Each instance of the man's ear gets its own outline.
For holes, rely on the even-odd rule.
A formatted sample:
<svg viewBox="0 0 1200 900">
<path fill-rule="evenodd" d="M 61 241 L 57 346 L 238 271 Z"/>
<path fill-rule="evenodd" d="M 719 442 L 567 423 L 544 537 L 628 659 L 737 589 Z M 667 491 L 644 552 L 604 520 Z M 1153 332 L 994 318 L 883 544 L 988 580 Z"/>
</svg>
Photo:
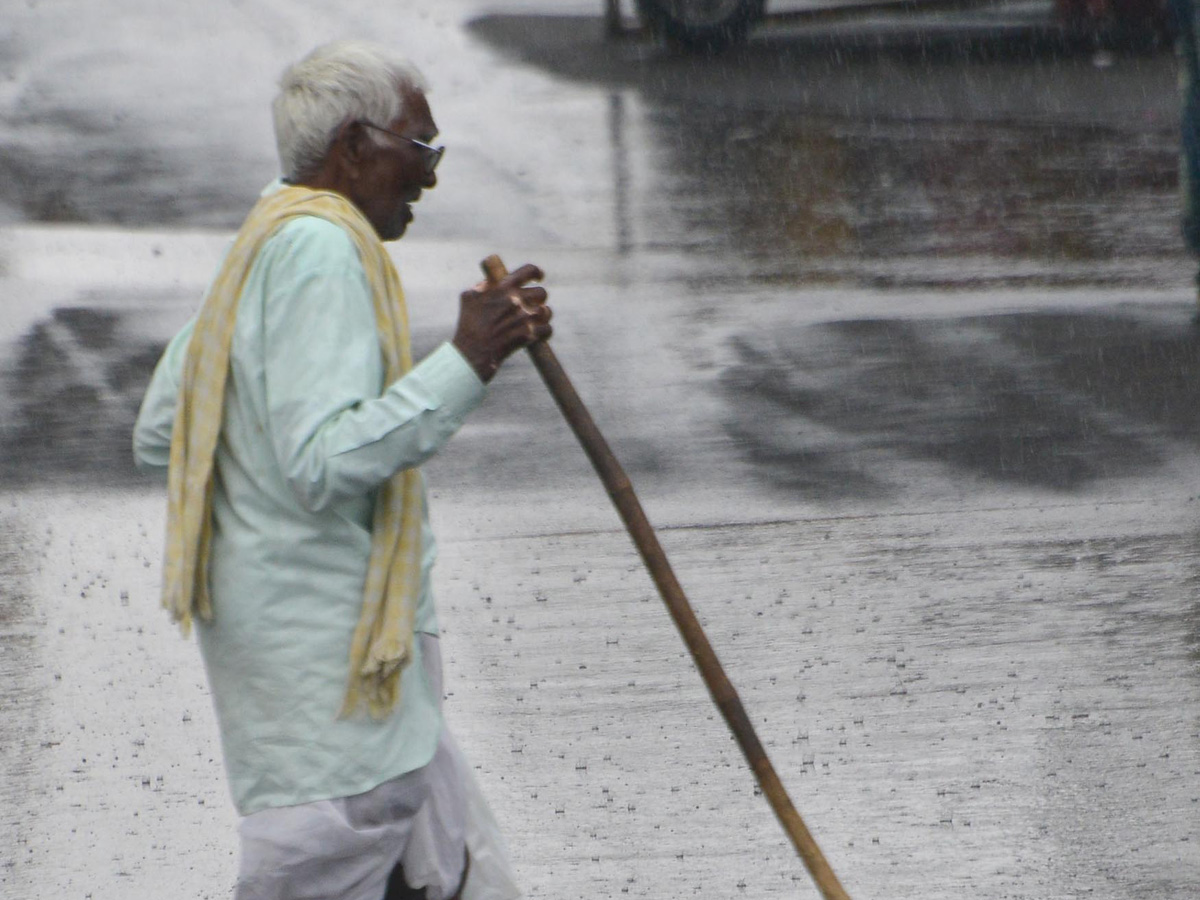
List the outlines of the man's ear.
<svg viewBox="0 0 1200 900">
<path fill-rule="evenodd" d="M 353 178 L 357 177 L 364 160 L 370 138 L 362 124 L 356 121 L 351 121 L 343 124 L 338 130 L 334 139 L 332 148 L 337 157 L 340 164 L 347 176 Z"/>
</svg>

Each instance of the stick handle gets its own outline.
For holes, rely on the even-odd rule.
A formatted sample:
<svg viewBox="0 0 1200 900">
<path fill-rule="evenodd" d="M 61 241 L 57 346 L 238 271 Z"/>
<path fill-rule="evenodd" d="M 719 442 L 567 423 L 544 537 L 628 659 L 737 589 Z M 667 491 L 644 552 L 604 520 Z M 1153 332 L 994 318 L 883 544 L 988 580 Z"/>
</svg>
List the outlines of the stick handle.
<svg viewBox="0 0 1200 900">
<path fill-rule="evenodd" d="M 792 802 L 767 755 L 736 692 L 683 591 L 628 478 L 548 344 L 542 340 L 527 347 L 534 364 L 598 474 L 632 538 L 713 699 L 734 736 L 775 813 L 825 900 L 850 900 Z M 489 256 L 481 265 L 490 282 L 497 282 L 508 273 L 498 256 Z"/>
</svg>

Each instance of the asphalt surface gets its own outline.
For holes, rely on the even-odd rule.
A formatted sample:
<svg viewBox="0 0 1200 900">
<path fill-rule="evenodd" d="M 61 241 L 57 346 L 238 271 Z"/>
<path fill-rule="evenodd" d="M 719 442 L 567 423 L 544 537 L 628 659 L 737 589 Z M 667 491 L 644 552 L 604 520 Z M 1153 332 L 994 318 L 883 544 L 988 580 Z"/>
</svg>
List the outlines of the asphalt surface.
<svg viewBox="0 0 1200 900">
<path fill-rule="evenodd" d="M 233 4 L 167 18 L 129 0 L 112 19 L 82 4 L 14 5 L 0 44 L 4 223 L 0 240 L 0 896 L 11 898 L 228 897 L 237 860 L 234 827 L 200 661 L 156 607 L 164 494 L 131 470 L 127 433 L 160 347 L 191 312 L 239 215 L 273 173 L 266 113 L 274 71 L 313 43 L 342 31 L 368 32 L 410 50 L 435 85 L 430 99 L 451 150 L 410 234 L 396 247 L 421 353 L 451 333 L 456 295 L 488 252 L 543 265 L 556 311 L 554 348 L 626 469 L 795 803 L 854 898 L 1190 898 L 1200 893 L 1200 604 L 1195 266 L 1179 242 L 1174 60 L 1161 49 L 1105 50 L 1061 40 L 1039 10 L 761 30 L 743 49 L 716 59 L 685 59 L 636 36 L 606 43 L 593 3 L 489 9 L 467 0 L 343 15 L 301 0 Z M 708 698 L 615 515 L 527 358 L 503 369 L 485 404 L 427 469 L 443 551 L 436 577 L 446 647 L 449 716 L 509 837 L 529 897 L 816 897 Z"/>
</svg>

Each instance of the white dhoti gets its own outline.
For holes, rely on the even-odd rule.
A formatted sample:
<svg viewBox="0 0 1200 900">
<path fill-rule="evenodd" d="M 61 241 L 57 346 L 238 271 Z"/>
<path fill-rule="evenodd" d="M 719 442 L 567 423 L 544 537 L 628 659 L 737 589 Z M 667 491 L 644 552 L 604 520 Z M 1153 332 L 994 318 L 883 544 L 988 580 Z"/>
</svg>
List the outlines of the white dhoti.
<svg viewBox="0 0 1200 900">
<path fill-rule="evenodd" d="M 502 836 L 468 765 L 445 726 L 433 759 L 425 766 L 355 796 L 263 810 L 244 817 L 240 823 L 241 858 L 234 900 L 382 900 L 392 868 L 401 863 L 409 886 L 425 889 L 427 900 L 443 900 L 456 894 L 462 881 L 466 856 L 471 858 L 462 900 L 517 900 L 521 895 L 515 884 Z M 441 662 L 438 638 L 422 634 L 422 656 L 441 696 Z"/>
</svg>

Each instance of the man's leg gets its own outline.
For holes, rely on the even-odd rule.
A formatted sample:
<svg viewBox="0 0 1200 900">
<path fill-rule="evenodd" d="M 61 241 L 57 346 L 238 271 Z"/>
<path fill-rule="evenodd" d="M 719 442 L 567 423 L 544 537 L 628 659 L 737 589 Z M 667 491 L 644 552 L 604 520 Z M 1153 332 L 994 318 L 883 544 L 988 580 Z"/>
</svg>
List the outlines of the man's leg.
<svg viewBox="0 0 1200 900">
<path fill-rule="evenodd" d="M 409 886 L 405 879 L 402 865 L 398 862 L 390 874 L 385 895 L 383 900 L 426 900 L 425 889 L 415 889 Z M 470 866 L 470 854 L 464 850 L 464 865 L 459 887 L 455 894 L 446 900 L 458 900 L 462 896 Z"/>
<path fill-rule="evenodd" d="M 410 887 L 405 880 L 402 864 L 397 863 L 390 874 L 383 900 L 425 900 L 425 889 L 415 889 Z"/>
</svg>

